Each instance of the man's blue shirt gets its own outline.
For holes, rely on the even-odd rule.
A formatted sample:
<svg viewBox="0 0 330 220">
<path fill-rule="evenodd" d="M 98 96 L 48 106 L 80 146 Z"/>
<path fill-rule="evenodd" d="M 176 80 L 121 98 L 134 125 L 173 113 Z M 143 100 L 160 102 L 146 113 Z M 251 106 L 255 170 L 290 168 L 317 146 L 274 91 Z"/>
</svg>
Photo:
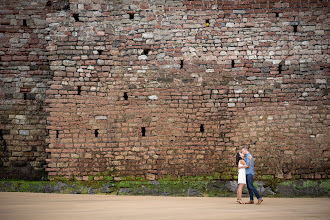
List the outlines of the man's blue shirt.
<svg viewBox="0 0 330 220">
<path fill-rule="evenodd" d="M 254 177 L 254 161 L 253 156 L 249 153 L 247 153 L 245 159 L 247 167 L 248 165 L 249 167 L 251 162 L 251 166 L 250 168 L 246 168 L 246 175 L 248 174 L 252 174 Z M 249 156 L 251 156 L 251 160 L 250 162 Z"/>
</svg>

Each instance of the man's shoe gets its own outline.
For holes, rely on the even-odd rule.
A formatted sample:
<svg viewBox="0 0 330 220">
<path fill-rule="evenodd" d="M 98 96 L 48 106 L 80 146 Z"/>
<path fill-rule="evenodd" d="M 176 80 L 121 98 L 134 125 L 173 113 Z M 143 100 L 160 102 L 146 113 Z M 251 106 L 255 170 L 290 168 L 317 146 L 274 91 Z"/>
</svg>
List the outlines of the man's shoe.
<svg viewBox="0 0 330 220">
<path fill-rule="evenodd" d="M 244 204 L 254 204 L 254 201 L 250 201 L 246 203 Z"/>
<path fill-rule="evenodd" d="M 263 201 L 263 199 L 259 199 L 261 200 L 258 200 L 257 205 L 260 205 Z"/>
</svg>

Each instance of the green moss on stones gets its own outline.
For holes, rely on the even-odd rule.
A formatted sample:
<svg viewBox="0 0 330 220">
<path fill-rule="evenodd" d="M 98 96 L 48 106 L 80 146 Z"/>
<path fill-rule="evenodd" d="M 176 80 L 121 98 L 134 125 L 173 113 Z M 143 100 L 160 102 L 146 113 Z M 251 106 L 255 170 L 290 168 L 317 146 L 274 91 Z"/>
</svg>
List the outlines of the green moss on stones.
<svg viewBox="0 0 330 220">
<path fill-rule="evenodd" d="M 302 188 L 304 188 L 316 186 L 318 185 L 318 182 L 310 180 L 306 180 L 308 181 L 304 182 Z"/>
<path fill-rule="evenodd" d="M 321 185 L 320 183 L 321 188 L 325 189 L 329 191 L 330 191 L 330 179 L 322 181 L 321 180 Z"/>
</svg>

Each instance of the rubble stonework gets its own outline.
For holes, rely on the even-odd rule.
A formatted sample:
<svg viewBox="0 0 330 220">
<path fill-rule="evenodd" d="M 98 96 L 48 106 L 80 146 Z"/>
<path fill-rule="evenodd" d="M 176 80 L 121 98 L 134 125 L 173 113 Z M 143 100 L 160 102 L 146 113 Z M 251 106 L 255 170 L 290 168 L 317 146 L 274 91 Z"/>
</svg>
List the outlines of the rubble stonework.
<svg viewBox="0 0 330 220">
<path fill-rule="evenodd" d="M 182 176 L 209 175 L 220 173 L 222 179 L 232 179 L 237 175 L 234 169 L 234 153 L 243 146 L 249 147 L 254 156 L 258 174 L 290 179 L 295 177 L 315 179 L 328 178 L 329 172 L 329 35 L 329 7 L 327 1 L 271 1 L 257 0 L 252 3 L 244 1 L 177 1 L 169 0 L 143 1 L 75 0 L 67 4 L 59 2 L 66 7 L 59 7 L 40 12 L 40 30 L 48 34 L 37 35 L 40 39 L 38 45 L 41 55 L 37 61 L 49 66 L 42 79 L 29 74 L 26 80 L 48 82 L 40 93 L 42 97 L 40 114 L 43 120 L 27 126 L 19 126 L 13 122 L 28 114 L 17 114 L 8 107 L 19 106 L 22 101 L 3 98 L 8 110 L 1 110 L 5 118 L 13 117 L 3 130 L 7 132 L 3 137 L 7 144 L 13 139 L 8 158 L 25 162 L 29 159 L 19 154 L 23 152 L 14 145 L 19 137 L 27 138 L 38 127 L 40 157 L 33 157 L 37 161 L 45 160 L 44 141 L 47 133 L 47 172 L 52 177 L 63 176 L 86 180 L 91 176 L 98 175 L 100 179 L 105 172 L 127 175 L 141 176 L 153 180 L 167 175 Z M 9 75 L 21 82 L 29 70 L 15 70 L 14 53 L 5 55 L 10 62 L 1 57 L 4 89 L 20 99 L 26 86 L 19 93 L 18 86 L 11 86 L 12 80 Z M 7 29 L 1 39 L 11 42 L 15 37 Z M 29 141 L 21 141 L 16 145 L 23 144 L 31 147 Z M 25 108 L 34 106 L 33 101 L 29 101 Z M 12 50 L 14 45 L 3 46 Z M 27 62 L 26 68 L 31 68 L 31 64 Z M 36 111 L 30 115 L 36 116 Z M 46 128 L 46 114 L 48 123 Z"/>
</svg>

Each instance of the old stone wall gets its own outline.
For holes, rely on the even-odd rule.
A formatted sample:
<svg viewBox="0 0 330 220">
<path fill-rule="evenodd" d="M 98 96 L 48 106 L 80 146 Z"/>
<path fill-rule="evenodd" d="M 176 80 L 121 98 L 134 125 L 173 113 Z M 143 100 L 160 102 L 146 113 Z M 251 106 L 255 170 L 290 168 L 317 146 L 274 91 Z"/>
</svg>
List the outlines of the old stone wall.
<svg viewBox="0 0 330 220">
<path fill-rule="evenodd" d="M 51 177 L 62 176 L 87 180 L 89 176 L 97 175 L 102 179 L 103 173 L 109 172 L 115 175 L 135 175 L 152 179 L 170 175 L 211 175 L 219 172 L 221 179 L 232 179 L 236 175 L 234 153 L 243 146 L 248 147 L 254 156 L 258 176 L 285 178 L 328 178 L 330 165 L 329 156 L 329 6 L 327 1 L 277 0 L 231 1 L 119 0 L 70 0 L 69 4 L 63 1 L 47 1 L 40 9 L 41 22 L 38 37 L 40 52 L 37 65 L 44 78 L 31 74 L 27 77 L 21 66 L 31 67 L 33 63 L 15 64 L 14 53 L 9 53 L 15 46 L 7 44 L 13 38 L 8 21 L 4 26 L 6 30 L 1 39 L 8 61 L 1 59 L 2 80 L 6 93 L 13 94 L 13 99 L 1 96 L 5 105 L 1 105 L 2 117 L 8 118 L 1 139 L 8 146 L 12 139 L 12 148 L 29 145 L 27 138 L 33 135 L 33 130 L 38 130 L 40 156 L 31 157 L 31 161 L 43 161 L 48 153 L 46 170 Z M 31 126 L 17 124 L 27 112 L 14 114 L 13 107 L 30 108 L 38 104 L 44 109 L 31 112 L 28 117 L 39 117 Z M 40 100 L 23 100 L 32 94 L 24 95 L 25 87 L 35 88 L 40 80 L 43 84 Z M 26 162 L 27 158 L 21 149 L 7 151 L 23 155 L 7 157 Z M 23 80 L 36 83 L 26 87 Z M 10 17 L 13 12 L 8 11 L 6 16 Z M 13 79 L 21 83 L 12 84 Z M 23 53 L 16 48 L 15 53 Z M 49 69 L 40 68 L 48 65 Z M 14 73 L 6 74 L 14 69 Z"/>
<path fill-rule="evenodd" d="M 47 134 L 46 125 L 46 110 L 45 97 L 48 86 L 47 84 L 52 78 L 47 55 L 47 42 L 45 38 L 48 34 L 47 28 L 46 17 L 47 12 L 53 12 L 56 10 L 60 10 L 65 1 L 54 2 L 39 0 L 28 1 L 16 0 L 1 0 L 0 3 L 0 159 L 0 178 L 39 178 L 44 175 L 44 170 L 45 160 L 47 156 L 45 150 L 46 145 L 45 140 Z"/>
<path fill-rule="evenodd" d="M 149 178 L 156 178 L 166 175 L 209 175 L 215 172 L 221 173 L 223 178 L 234 178 L 234 154 L 240 147 L 248 146 L 256 159 L 256 168 L 260 173 L 288 178 L 327 178 L 329 173 L 329 55 L 329 7 L 322 1 L 149 1 L 79 1 L 71 1 L 70 11 L 63 11 L 50 15 L 47 19 L 50 28 L 49 53 L 50 66 L 54 73 L 47 99 L 50 125 L 49 147 L 46 151 L 51 153 L 47 169 L 50 176 L 63 175 L 86 179 L 101 172 L 116 171 L 123 175 L 140 175 Z"/>
</svg>

